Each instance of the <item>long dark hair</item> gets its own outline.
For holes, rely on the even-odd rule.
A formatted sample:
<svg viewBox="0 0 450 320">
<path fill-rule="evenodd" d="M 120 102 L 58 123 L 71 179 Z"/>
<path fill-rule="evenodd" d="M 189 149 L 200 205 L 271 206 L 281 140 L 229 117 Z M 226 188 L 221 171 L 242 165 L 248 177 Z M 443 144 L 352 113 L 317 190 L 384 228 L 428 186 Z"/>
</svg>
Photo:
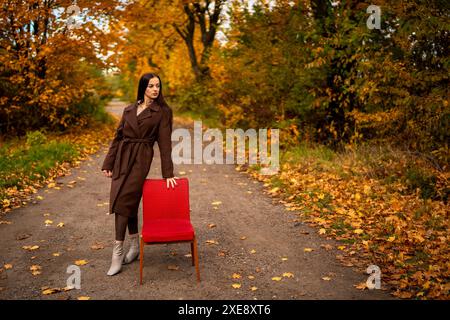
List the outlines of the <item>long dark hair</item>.
<svg viewBox="0 0 450 320">
<path fill-rule="evenodd" d="M 159 79 L 160 87 L 159 93 L 157 98 L 155 99 L 157 103 L 161 106 L 165 106 L 170 108 L 166 101 L 165 101 L 162 90 L 163 86 L 162 82 L 160 78 L 157 74 L 153 73 L 146 73 L 141 76 L 139 83 L 136 103 L 139 103 L 144 101 L 144 95 L 150 79 L 156 77 Z"/>
</svg>

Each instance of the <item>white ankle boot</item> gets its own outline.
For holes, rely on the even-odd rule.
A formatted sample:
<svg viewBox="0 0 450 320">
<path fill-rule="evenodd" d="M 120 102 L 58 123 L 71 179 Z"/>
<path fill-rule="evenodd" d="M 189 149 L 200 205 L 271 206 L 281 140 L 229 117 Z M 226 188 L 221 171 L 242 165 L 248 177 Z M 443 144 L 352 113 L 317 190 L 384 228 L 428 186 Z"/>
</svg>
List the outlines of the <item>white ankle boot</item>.
<svg viewBox="0 0 450 320">
<path fill-rule="evenodd" d="M 139 238 L 139 233 L 135 233 L 137 234 L 129 235 L 130 241 L 130 248 L 124 259 L 123 263 L 125 264 L 130 263 L 136 259 L 138 257 L 139 253 L 139 243 L 140 239 Z"/>
<path fill-rule="evenodd" d="M 112 258 L 112 262 L 110 268 L 107 273 L 107 275 L 111 276 L 116 274 L 120 272 L 125 255 L 123 252 L 123 241 L 118 241 L 116 240 L 114 244 Z"/>
</svg>

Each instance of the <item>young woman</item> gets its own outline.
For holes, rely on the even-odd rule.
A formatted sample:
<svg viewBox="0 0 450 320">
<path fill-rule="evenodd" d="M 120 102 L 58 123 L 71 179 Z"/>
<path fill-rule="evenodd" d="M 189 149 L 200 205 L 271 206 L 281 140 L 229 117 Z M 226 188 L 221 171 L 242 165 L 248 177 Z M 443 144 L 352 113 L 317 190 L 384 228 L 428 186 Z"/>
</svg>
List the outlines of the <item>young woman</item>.
<svg viewBox="0 0 450 320">
<path fill-rule="evenodd" d="M 153 147 L 155 140 L 160 148 L 162 176 L 166 180 L 167 188 L 176 186 L 178 177 L 174 177 L 171 153 L 172 149 L 171 138 L 173 118 L 172 110 L 166 103 L 162 93 L 162 84 L 158 75 L 151 73 L 146 73 L 140 78 L 137 98 L 135 102 L 125 107 L 118 127 L 102 166 L 102 171 L 106 177 L 112 178 L 110 196 L 109 214 L 115 214 L 115 239 L 111 266 L 106 275 L 114 275 L 120 272 L 123 263 L 130 263 L 138 257 L 139 251 L 138 216 L 138 209 L 142 193 L 143 185 L 150 169 L 153 157 Z M 122 252 L 127 225 L 131 242 L 129 251 L 126 255 Z"/>
</svg>

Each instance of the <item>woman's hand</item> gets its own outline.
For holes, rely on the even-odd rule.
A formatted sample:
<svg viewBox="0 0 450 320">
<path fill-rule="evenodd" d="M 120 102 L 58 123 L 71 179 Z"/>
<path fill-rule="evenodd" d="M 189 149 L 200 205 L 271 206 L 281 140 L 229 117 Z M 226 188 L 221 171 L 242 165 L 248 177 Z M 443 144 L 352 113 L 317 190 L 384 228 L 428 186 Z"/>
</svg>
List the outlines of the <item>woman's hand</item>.
<svg viewBox="0 0 450 320">
<path fill-rule="evenodd" d="M 175 177 L 171 178 L 167 178 L 166 181 L 167 189 L 169 189 L 169 184 L 173 187 L 171 188 L 175 188 L 175 185 L 177 185 L 176 179 L 179 179 L 179 177 Z"/>
<path fill-rule="evenodd" d="M 112 175 L 112 171 L 110 170 L 102 170 L 102 171 L 106 177 L 111 177 Z"/>
</svg>

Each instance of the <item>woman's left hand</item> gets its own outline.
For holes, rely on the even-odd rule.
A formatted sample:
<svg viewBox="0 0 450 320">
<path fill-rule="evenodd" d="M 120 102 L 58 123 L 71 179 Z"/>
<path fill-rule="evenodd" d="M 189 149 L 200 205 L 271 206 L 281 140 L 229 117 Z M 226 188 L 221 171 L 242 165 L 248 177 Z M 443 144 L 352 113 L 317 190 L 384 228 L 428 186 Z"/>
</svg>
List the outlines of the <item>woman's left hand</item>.
<svg viewBox="0 0 450 320">
<path fill-rule="evenodd" d="M 166 181 L 167 189 L 169 189 L 169 185 L 173 187 L 171 188 L 175 188 L 175 185 L 177 185 L 176 179 L 179 179 L 179 177 L 176 177 L 176 176 L 172 178 L 167 178 Z"/>
</svg>

